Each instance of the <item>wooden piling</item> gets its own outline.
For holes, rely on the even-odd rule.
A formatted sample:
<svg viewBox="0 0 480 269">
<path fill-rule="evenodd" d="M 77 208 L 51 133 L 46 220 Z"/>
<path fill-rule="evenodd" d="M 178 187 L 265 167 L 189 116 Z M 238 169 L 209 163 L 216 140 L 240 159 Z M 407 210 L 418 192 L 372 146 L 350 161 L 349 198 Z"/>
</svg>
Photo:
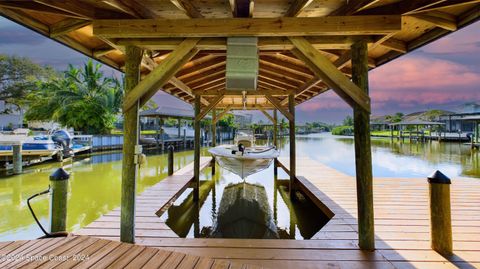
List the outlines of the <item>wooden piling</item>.
<svg viewBox="0 0 480 269">
<path fill-rule="evenodd" d="M 370 131 L 370 114 L 359 106 L 354 106 L 355 161 L 356 167 L 357 195 L 358 215 L 358 225 L 359 245 L 361 249 L 368 250 L 375 250 L 374 221 L 373 196 L 372 167 Z M 352 81 L 361 89 L 368 94 L 369 90 L 368 81 L 368 54 L 367 43 L 364 39 L 353 44 L 351 48 L 352 54 Z"/>
<path fill-rule="evenodd" d="M 273 127 L 273 143 L 274 145 L 277 149 L 278 151 L 278 140 L 277 142 L 278 136 L 278 128 L 277 121 L 278 123 L 277 116 L 277 111 L 275 108 L 273 111 L 273 120 L 274 118 Z M 275 157 L 274 164 L 274 178 L 276 179 L 278 175 L 278 169 L 277 160 Z"/>
<path fill-rule="evenodd" d="M 168 148 L 168 176 L 169 176 L 173 175 L 174 169 L 174 146 L 172 145 L 171 144 Z"/>
<path fill-rule="evenodd" d="M 124 138 L 122 168 L 122 184 L 121 215 L 120 238 L 121 242 L 134 243 L 135 239 L 135 203 L 136 181 L 138 173 L 138 152 L 139 146 L 137 147 L 139 138 L 138 131 L 138 113 L 139 105 L 137 101 L 137 105 L 124 112 Z M 143 54 L 142 49 L 134 46 L 126 46 L 125 65 L 125 96 L 138 84 L 140 78 L 140 64 Z"/>
<path fill-rule="evenodd" d="M 211 146 L 214 147 L 216 147 L 216 125 L 217 119 L 216 109 L 212 109 L 212 127 L 211 125 L 212 131 L 212 142 Z M 216 171 L 215 163 L 216 165 L 216 163 L 214 155 L 212 158 L 212 165 L 211 169 L 212 175 L 215 175 Z"/>
<path fill-rule="evenodd" d="M 428 177 L 430 201 L 431 239 L 431 247 L 436 251 L 442 255 L 447 256 L 451 255 L 453 250 L 452 236 L 451 215 L 450 192 L 450 186 L 451 182 L 449 178 L 444 175 L 439 171 L 436 171 L 435 173 Z"/>
<path fill-rule="evenodd" d="M 289 120 L 289 132 L 290 154 L 290 159 L 289 157 L 290 163 L 290 180 L 289 185 L 290 195 L 292 198 L 294 194 L 296 189 L 295 187 L 296 173 L 296 152 L 295 129 L 295 98 L 294 94 L 289 94 L 288 99 L 289 111 L 292 116 L 292 120 Z"/>
<path fill-rule="evenodd" d="M 12 145 L 12 149 L 13 167 L 13 174 L 21 174 L 23 169 L 22 154 L 22 145 L 20 144 L 14 144 L 16 145 Z"/>
<path fill-rule="evenodd" d="M 51 197 L 50 213 L 51 233 L 66 231 L 68 190 L 69 178 L 69 174 L 62 168 L 60 168 L 50 175 Z"/>
<path fill-rule="evenodd" d="M 198 117 L 200 113 L 201 98 L 198 94 L 195 97 L 194 112 L 195 110 L 194 127 L 194 179 L 193 183 L 194 183 L 193 197 L 194 201 L 198 201 L 199 199 L 200 167 L 200 146 L 201 148 L 200 139 L 200 120 L 197 120 L 197 116 Z"/>
</svg>

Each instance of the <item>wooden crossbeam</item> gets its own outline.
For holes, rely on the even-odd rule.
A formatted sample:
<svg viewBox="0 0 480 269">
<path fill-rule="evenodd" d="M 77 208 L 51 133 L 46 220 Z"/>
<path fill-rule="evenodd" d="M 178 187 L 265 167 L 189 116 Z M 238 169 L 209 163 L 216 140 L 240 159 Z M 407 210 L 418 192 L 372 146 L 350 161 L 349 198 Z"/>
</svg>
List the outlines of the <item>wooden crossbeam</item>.
<svg viewBox="0 0 480 269">
<path fill-rule="evenodd" d="M 317 49 L 350 49 L 352 44 L 361 39 L 371 42 L 374 40 L 370 35 L 364 35 L 362 36 L 309 36 L 305 38 Z M 183 38 L 120 38 L 122 39 L 117 39 L 116 44 L 121 46 L 132 45 L 151 50 L 174 50 L 183 40 Z M 293 46 L 287 37 L 260 37 L 258 41 L 258 49 L 262 51 L 265 50 L 289 50 L 293 49 Z M 204 38 L 197 44 L 197 48 L 204 50 L 227 50 L 226 38 L 222 37 L 211 37 L 209 38 Z"/>
<path fill-rule="evenodd" d="M 344 74 L 339 71 L 335 65 L 330 62 L 327 58 L 314 48 L 303 37 L 290 37 L 291 42 L 293 43 L 300 53 L 296 53 L 295 55 L 305 62 L 312 70 L 319 77 L 341 97 L 352 106 L 356 104 L 358 105 L 368 112 L 370 111 L 370 98 L 357 86 L 348 79 Z"/>
<path fill-rule="evenodd" d="M 221 93 L 213 100 L 210 103 L 210 104 L 206 107 L 195 117 L 195 121 L 199 121 L 203 119 L 219 102 L 223 100 L 224 96 L 223 93 Z"/>
<path fill-rule="evenodd" d="M 179 89 L 183 92 L 187 94 L 192 97 L 194 97 L 194 95 L 192 89 L 189 87 L 179 79 L 174 76 L 173 75 L 169 81 L 170 83 Z M 200 99 L 201 103 L 206 106 L 209 104 L 208 101 L 203 98 Z"/>
<path fill-rule="evenodd" d="M 195 47 L 196 43 L 201 39 L 198 38 L 185 39 L 185 40 L 176 50 L 171 53 L 153 70 L 128 94 L 124 98 L 123 110 L 126 111 L 135 105 L 139 99 L 142 106 L 147 101 L 176 73 L 178 69 L 191 59 L 198 51 Z"/>
<path fill-rule="evenodd" d="M 446 0 L 416 0 L 414 1 L 400 1 L 389 4 L 371 8 L 358 12 L 357 14 L 365 15 L 382 14 L 389 14 L 408 15 L 406 14 L 417 12 L 428 7 L 430 7 L 443 2 Z"/>
<path fill-rule="evenodd" d="M 221 19 L 182 19 L 174 20 L 162 19 L 154 20 L 150 19 L 116 20 L 93 20 L 93 31 L 94 35 L 112 38 L 147 38 L 170 37 L 211 37 L 244 36 L 299 36 L 344 35 L 368 35 L 385 34 L 401 31 L 401 16 L 386 16 L 343 16 L 296 18 L 285 17 L 277 18 L 243 18 Z"/>
<path fill-rule="evenodd" d="M 98 58 L 106 55 L 115 51 L 117 51 L 116 49 L 108 48 L 104 49 L 95 49 L 93 52 L 93 56 L 96 58 Z"/>
<path fill-rule="evenodd" d="M 269 94 L 265 94 L 265 98 L 279 111 L 285 116 L 288 120 L 293 121 L 294 119 L 293 115 L 281 105 L 279 101 L 276 98 Z"/>
<path fill-rule="evenodd" d="M 102 0 L 100 1 L 122 12 L 130 15 L 136 18 L 145 18 L 139 12 L 130 6 L 126 4 L 125 3 L 124 1 L 120 0 Z"/>
<path fill-rule="evenodd" d="M 221 118 L 229 112 L 233 106 L 234 105 L 227 105 L 222 112 L 218 114 L 214 120 L 212 120 L 212 124 L 216 124 L 220 119 L 221 121 Z"/>
<path fill-rule="evenodd" d="M 269 94 L 267 95 L 276 96 L 285 96 L 295 91 L 282 89 L 282 90 L 267 89 L 259 87 L 256 91 L 249 91 L 245 92 L 246 96 L 263 96 Z M 198 95 L 207 96 L 215 96 L 219 94 L 221 94 L 216 90 L 207 90 L 197 91 L 193 90 L 194 94 Z M 238 91 L 230 90 L 229 90 L 222 91 L 225 97 L 236 96 L 242 97 L 242 92 Z"/>
<path fill-rule="evenodd" d="M 286 17 L 296 17 L 307 7 L 314 1 L 312 0 L 294 0 L 285 14 Z"/>
<path fill-rule="evenodd" d="M 299 89 L 298 93 L 294 95 L 297 97 L 303 94 L 321 82 L 321 79 L 317 77 L 314 77 L 302 85 Z M 288 105 L 288 97 L 281 101 L 281 105 Z"/>
<path fill-rule="evenodd" d="M 195 6 L 191 3 L 193 1 L 179 0 L 170 0 L 171 3 L 175 5 L 178 9 L 182 10 L 185 14 L 191 18 L 202 18 L 204 17 Z"/>
<path fill-rule="evenodd" d="M 380 45 L 389 49 L 395 51 L 403 53 L 407 53 L 407 45 L 404 41 L 394 38 L 390 38 L 388 39 L 383 41 Z"/>
<path fill-rule="evenodd" d="M 67 34 L 71 32 L 79 29 L 91 24 L 91 21 L 87 20 L 78 19 L 72 18 L 68 18 L 52 25 L 50 25 L 49 30 L 50 28 L 49 34 L 51 38 L 55 38 L 55 37 Z"/>
</svg>

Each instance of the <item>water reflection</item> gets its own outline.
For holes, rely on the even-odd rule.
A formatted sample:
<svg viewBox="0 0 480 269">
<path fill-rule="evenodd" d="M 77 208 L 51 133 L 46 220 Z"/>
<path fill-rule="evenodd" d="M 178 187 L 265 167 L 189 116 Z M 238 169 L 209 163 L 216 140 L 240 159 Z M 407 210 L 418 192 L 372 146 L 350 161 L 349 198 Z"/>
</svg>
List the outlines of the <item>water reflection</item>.
<svg viewBox="0 0 480 269">
<path fill-rule="evenodd" d="M 217 173 L 212 180 L 206 180 L 211 176 L 206 172 L 202 181 L 200 191 L 200 203 L 194 203 L 191 192 L 184 193 L 166 213 L 161 217 L 174 232 L 181 237 L 196 238 L 231 238 L 308 239 L 318 232 L 328 221 L 328 217 L 307 198 L 298 192 L 294 201 L 290 200 L 285 180 L 273 180 L 273 165 L 267 169 L 249 177 L 244 182 L 237 176 L 221 168 L 217 168 Z M 286 174 L 279 173 L 281 178 L 287 178 Z"/>
</svg>

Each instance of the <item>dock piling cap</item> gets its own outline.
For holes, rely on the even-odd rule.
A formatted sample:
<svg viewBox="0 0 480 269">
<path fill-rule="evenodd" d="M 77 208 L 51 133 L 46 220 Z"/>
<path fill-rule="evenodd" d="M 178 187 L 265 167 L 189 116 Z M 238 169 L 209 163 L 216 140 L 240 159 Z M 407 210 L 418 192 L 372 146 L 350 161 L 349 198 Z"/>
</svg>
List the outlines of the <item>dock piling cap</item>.
<svg viewBox="0 0 480 269">
<path fill-rule="evenodd" d="M 437 170 L 428 177 L 428 183 L 432 184 L 451 184 L 451 180 L 448 177 L 438 170 Z"/>
<path fill-rule="evenodd" d="M 53 181 L 57 181 L 68 180 L 70 176 L 63 168 L 60 168 L 58 169 L 50 175 L 50 180 Z"/>
</svg>

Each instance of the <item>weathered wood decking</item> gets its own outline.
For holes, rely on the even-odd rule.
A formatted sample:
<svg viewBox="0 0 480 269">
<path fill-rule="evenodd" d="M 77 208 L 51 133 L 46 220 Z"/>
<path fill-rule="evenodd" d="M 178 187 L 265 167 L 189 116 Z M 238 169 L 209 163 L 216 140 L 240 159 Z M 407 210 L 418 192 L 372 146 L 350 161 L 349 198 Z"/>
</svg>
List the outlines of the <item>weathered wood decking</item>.
<svg viewBox="0 0 480 269">
<path fill-rule="evenodd" d="M 469 268 L 480 268 L 480 183 L 477 179 L 458 178 L 452 179 L 452 216 L 453 224 L 454 256 L 446 259 L 430 249 L 429 236 L 428 187 L 426 179 L 378 178 L 374 179 L 374 188 L 376 252 L 360 251 L 357 244 L 356 194 L 355 179 L 351 177 L 311 159 L 297 158 L 297 172 L 301 188 L 318 198 L 334 215 L 330 222 L 310 240 L 258 240 L 236 239 L 191 239 L 179 238 L 155 214 L 157 209 L 168 202 L 171 197 L 181 189 L 179 184 L 165 180 L 138 196 L 136 224 L 136 247 L 121 247 L 112 242 L 123 254 L 112 252 L 108 255 L 103 251 L 101 264 L 116 261 L 125 263 L 125 257 L 132 257 L 142 250 L 153 256 L 154 250 L 144 247 L 153 247 L 175 252 L 165 258 L 163 252 L 158 252 L 166 265 L 170 259 L 177 262 L 169 268 L 185 268 L 176 266 L 182 258 L 185 262 L 195 260 L 198 268 L 212 268 L 213 263 L 227 267 L 226 263 L 251 264 L 274 268 Z M 76 233 L 119 241 L 119 210 L 114 210 Z M 191 174 L 191 165 L 174 174 L 176 179 L 182 179 L 181 174 Z M 32 241 L 23 247 L 27 250 L 37 250 L 34 246 L 40 246 Z M 0 254 L 4 254 L 8 246 L 3 243 L 0 247 Z M 208 166 L 209 159 L 202 158 L 202 167 Z M 88 238 L 92 245 L 93 249 L 94 239 Z M 209 261 L 205 266 L 199 261 Z M 282 159 L 281 163 L 288 163 L 288 160 Z M 25 243 L 21 243 L 16 243 L 19 247 Z"/>
<path fill-rule="evenodd" d="M 68 237 L 31 240 L 26 240 L 0 243 L 0 268 L 130 268 L 134 269 L 141 268 L 162 268 L 166 269 L 177 268 L 187 269 L 200 268 L 257 268 L 257 266 L 239 264 L 226 261 L 212 259 L 137 245 L 129 244 L 86 236 L 70 236 Z"/>
</svg>

